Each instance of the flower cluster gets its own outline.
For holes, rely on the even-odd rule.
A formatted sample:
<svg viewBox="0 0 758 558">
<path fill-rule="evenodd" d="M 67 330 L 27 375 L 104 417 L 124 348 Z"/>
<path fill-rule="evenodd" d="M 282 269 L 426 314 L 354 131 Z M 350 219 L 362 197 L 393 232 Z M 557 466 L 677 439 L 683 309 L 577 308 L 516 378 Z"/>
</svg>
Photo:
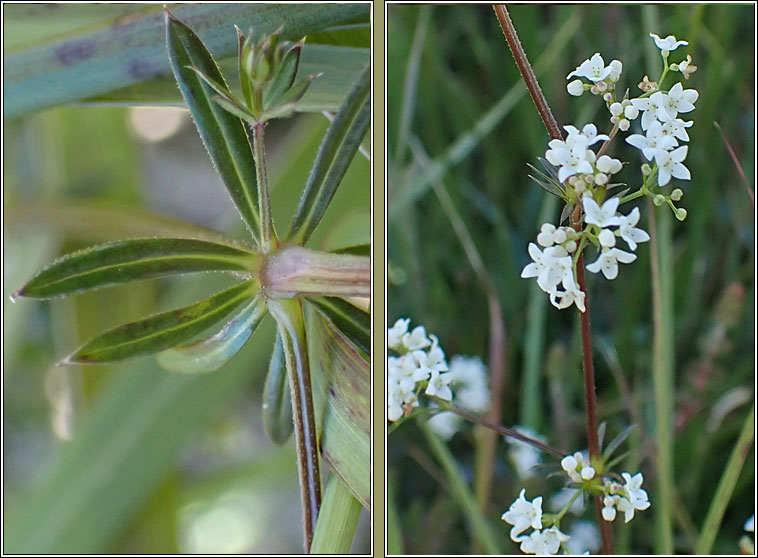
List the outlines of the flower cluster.
<svg viewBox="0 0 758 558">
<path fill-rule="evenodd" d="M 567 138 L 550 140 L 545 156 L 553 178 L 542 184 L 549 191 L 563 198 L 566 204 L 563 218 L 573 213 L 572 227 L 558 227 L 549 223 L 543 224 L 537 237 L 537 244 L 529 243 L 528 251 L 533 261 L 524 267 L 521 278 L 537 278 L 538 286 L 549 295 L 551 303 L 560 309 L 575 305 L 580 311 L 585 312 L 585 294 L 578 286 L 576 267 L 580 253 L 591 244 L 598 250 L 597 258 L 585 268 L 592 273 L 602 273 L 610 281 L 618 276 L 618 263 L 632 263 L 636 258 L 637 244 L 649 240 L 649 235 L 639 227 L 640 212 L 637 207 L 625 215 L 618 211 L 619 205 L 643 196 L 650 196 L 655 205 L 668 204 L 678 219 L 683 220 L 687 213 L 685 209 L 675 207 L 673 202 L 680 200 L 684 193 L 678 188 L 665 195 L 662 190 L 673 178 L 689 180 L 692 175 L 683 162 L 689 149 L 679 143 L 689 141 L 687 130 L 694 122 L 682 120 L 679 115 L 693 111 L 699 94 L 695 89 L 685 89 L 679 82 L 666 91 L 659 87 L 669 72 L 680 72 L 687 79 L 696 69 L 690 56 L 680 63 L 667 63 L 670 52 L 688 43 L 669 36 L 664 39 L 650 33 L 662 54 L 663 72 L 656 83 L 646 77 L 640 85 L 644 93 L 637 98 L 616 98 L 617 87 L 624 66 L 617 59 L 606 65 L 599 52 L 586 60 L 567 76 L 569 93 L 578 96 L 588 90 L 593 94 L 602 96 L 611 115 L 613 128 L 609 135 L 599 133 L 594 124 L 587 124 L 581 130 L 574 126 L 564 126 Z M 625 141 L 641 151 L 647 162 L 642 165 L 643 183 L 636 192 L 625 195 L 628 190 L 606 197 L 610 190 L 623 185 L 611 183 L 612 177 L 623 169 L 622 162 L 603 153 L 618 131 L 627 131 L 638 117 L 643 133 L 630 134 Z M 616 245 L 620 237 L 631 252 Z M 603 141 L 597 152 L 589 147 Z M 579 208 L 583 210 L 583 222 L 577 218 Z"/>
<path fill-rule="evenodd" d="M 418 326 L 409 332 L 408 327 L 411 320 L 400 318 L 388 331 L 388 348 L 400 355 L 388 357 L 388 369 L 387 382 L 388 394 L 387 411 L 389 420 L 394 421 L 409 413 L 413 408 L 418 406 L 418 395 L 423 389 L 426 394 L 449 400 L 453 399 L 449 384 L 452 379 L 444 353 L 439 344 L 436 336 L 427 334 L 424 326 Z"/>
<path fill-rule="evenodd" d="M 479 357 L 471 357 L 456 355 L 450 360 L 448 373 L 450 380 L 448 384 L 453 394 L 453 402 L 460 407 L 473 413 L 482 414 L 488 410 L 490 405 L 490 393 L 488 382 L 487 369 Z M 431 417 L 428 423 L 435 432 L 445 439 L 450 439 L 460 428 L 463 419 L 452 411 L 441 411 Z"/>
<path fill-rule="evenodd" d="M 561 461 L 561 467 L 568 477 L 572 487 L 577 489 L 558 514 L 542 514 L 542 496 L 534 498 L 531 502 L 526 499 L 524 488 L 501 519 L 512 525 L 510 536 L 514 542 L 520 543 L 520 549 L 527 554 L 556 554 L 562 546 L 568 552 L 576 552 L 578 547 L 566 544 L 572 537 L 560 531 L 560 522 L 580 495 L 587 494 L 600 495 L 604 504 L 602 515 L 605 520 L 610 522 L 616 519 L 617 511 L 624 512 L 625 522 L 629 522 L 634 516 L 635 510 L 640 511 L 650 507 L 647 493 L 641 486 L 643 481 L 642 472 L 632 476 L 626 472 L 622 473 L 624 485 L 608 476 L 598 475 L 595 468 L 584 454 L 577 452 L 566 456 Z M 532 533 L 524 534 L 528 529 L 532 529 Z"/>
</svg>

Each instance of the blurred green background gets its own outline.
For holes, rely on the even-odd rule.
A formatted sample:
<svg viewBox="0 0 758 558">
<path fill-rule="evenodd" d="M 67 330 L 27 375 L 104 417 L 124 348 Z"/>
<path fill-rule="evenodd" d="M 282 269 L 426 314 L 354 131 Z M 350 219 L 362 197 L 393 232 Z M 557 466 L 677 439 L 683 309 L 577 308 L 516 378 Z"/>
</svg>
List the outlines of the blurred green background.
<svg viewBox="0 0 758 558">
<path fill-rule="evenodd" d="M 487 355 L 490 322 L 485 292 L 433 188 L 445 188 L 493 283 L 506 327 L 506 371 L 501 424 L 530 426 L 559 448 L 573 451 L 586 447 L 578 313 L 553 309 L 546 295 L 519 273 L 530 260 L 526 250 L 544 221 L 557 222 L 561 206 L 527 177 L 547 148 L 548 135 L 525 89 L 491 6 L 388 6 L 387 110 L 388 170 L 388 324 L 403 316 L 438 336 L 447 354 Z M 701 93 L 691 120 L 688 166 L 693 180 L 676 184 L 686 192 L 681 204 L 690 215 L 681 223 L 658 211 L 658 229 L 669 229 L 672 278 L 674 380 L 673 405 L 674 540 L 676 551 L 690 554 L 717 483 L 754 398 L 755 317 L 754 312 L 754 205 L 726 146 L 729 141 L 753 189 L 755 121 L 754 5 L 587 6 L 513 5 L 508 10 L 559 124 L 596 123 L 601 133 L 612 128 L 603 101 L 589 95 L 577 99 L 566 94 L 566 75 L 595 52 L 624 61 L 621 85 L 637 96 L 637 84 L 646 73 L 657 79 L 661 59 L 648 32 L 688 40 L 690 45 L 674 52 L 669 60 L 679 62 L 689 52 L 698 69 L 684 85 Z M 616 552 L 651 553 L 656 547 L 655 409 L 653 404 L 650 242 L 637 248 L 638 261 L 623 268 L 614 282 L 588 273 L 600 419 L 608 422 L 606 442 L 631 423 L 639 425 L 622 450 L 632 449 L 618 470 L 643 471 L 653 507 L 624 528 L 616 527 Z M 471 521 L 462 510 L 425 439 L 412 422 L 402 426 L 388 439 L 388 475 L 395 506 L 389 509 L 390 545 L 409 553 L 467 553 L 473 550 Z M 508 444 L 498 441 L 493 488 L 488 499 L 488 521 L 504 553 L 518 553 L 500 516 L 526 485 L 528 498 L 559 487 L 559 480 L 519 480 L 507 456 Z M 754 512 L 754 448 L 750 449 L 713 550 L 717 553 L 737 553 L 744 522 Z M 476 440 L 470 428 L 452 439 L 450 448 L 466 480 L 473 485 Z M 637 151 L 617 138 L 610 154 L 630 163 L 618 177 L 635 188 L 641 162 Z M 641 226 L 650 231 L 649 208 L 643 203 Z"/>
<path fill-rule="evenodd" d="M 262 387 L 273 341 L 273 321 L 267 318 L 240 355 L 219 372 L 198 377 L 178 376 L 162 370 L 152 356 L 114 365 L 91 367 L 58 367 L 54 364 L 96 333 L 148 314 L 188 304 L 224 287 L 230 280 L 220 275 L 200 274 L 143 282 L 51 301 L 19 300 L 12 304 L 9 297 L 41 267 L 59 255 L 100 242 L 122 238 L 181 234 L 197 224 L 244 240 L 246 231 L 204 148 L 186 110 L 176 108 L 85 106 L 55 108 L 4 121 L 3 216 L 3 409 L 4 551 L 91 553 L 302 553 L 302 524 L 294 440 L 279 448 L 266 439 L 261 420 Z M 268 169 L 275 222 L 281 230 L 289 224 L 329 120 L 317 111 L 270 123 L 267 132 Z M 358 154 L 309 246 L 326 249 L 369 241 L 370 199 L 368 159 Z M 6 52 L 83 29 L 98 31 L 100 22 L 144 7 L 92 5 L 47 18 L 40 16 L 25 35 L 19 25 L 28 24 L 28 15 L 4 5 Z M 348 29 L 311 37 L 308 42 L 344 47 L 347 59 L 333 58 L 351 72 L 368 60 L 369 35 L 367 13 Z M 366 554 L 369 547 L 368 517 L 365 509 L 352 549 Z M 229 42 L 237 42 L 231 22 L 227 22 Z M 342 97 L 329 101 L 335 112 Z M 174 82 L 166 94 L 179 94 Z"/>
</svg>

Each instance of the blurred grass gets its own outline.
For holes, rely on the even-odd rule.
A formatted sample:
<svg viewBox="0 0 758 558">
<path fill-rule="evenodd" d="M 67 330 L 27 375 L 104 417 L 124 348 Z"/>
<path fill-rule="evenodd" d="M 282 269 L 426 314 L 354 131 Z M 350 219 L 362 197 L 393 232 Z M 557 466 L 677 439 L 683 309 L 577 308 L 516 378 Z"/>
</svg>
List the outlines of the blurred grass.
<svg viewBox="0 0 758 558">
<path fill-rule="evenodd" d="M 686 192 L 681 204 L 690 212 L 685 222 L 673 221 L 663 269 L 670 269 L 671 407 L 662 416 L 671 421 L 671 459 L 674 550 L 690 554 L 694 549 L 693 527 L 699 532 L 747 410 L 744 400 L 728 399 L 730 391 L 744 386 L 754 398 L 754 208 L 714 122 L 719 123 L 748 177 L 754 176 L 754 8 L 746 5 L 662 5 L 655 8 L 656 29 L 648 29 L 641 6 L 515 6 L 508 8 L 532 63 L 545 54 L 556 57 L 538 78 L 560 124 L 595 122 L 600 130 L 611 129 L 601 101 L 567 96 L 565 75 L 595 52 L 624 61 L 623 83 L 633 92 L 647 70 L 647 56 L 657 54 L 648 32 L 686 39 L 697 70 L 686 84 L 699 90 L 687 162 L 694 180 L 678 184 Z M 392 6 L 388 8 L 387 113 L 388 154 L 400 154 L 388 162 L 388 324 L 403 315 L 437 335 L 449 358 L 456 353 L 487 355 L 488 329 L 486 297 L 440 204 L 428 189 L 409 206 L 395 207 L 392 203 L 418 188 L 422 173 L 407 152 L 396 147 L 401 135 L 417 139 L 435 164 L 461 136 L 470 131 L 520 78 L 490 6 Z M 548 137 L 531 100 L 523 96 L 491 131 L 478 139 L 469 154 L 445 167 L 442 179 L 498 288 L 507 330 L 507 365 L 510 375 L 502 423 L 535 425 L 555 445 L 571 451 L 585 446 L 578 321 L 573 313 L 559 312 L 519 273 L 529 260 L 526 247 L 539 230 L 548 194 L 529 180 L 527 164 L 544 154 Z M 638 259 L 612 282 L 590 275 L 593 334 L 615 348 L 614 368 L 597 350 L 595 360 L 601 420 L 608 421 L 608 440 L 638 417 L 643 421 L 631 439 L 640 444 L 621 466 L 621 470 L 642 470 L 654 506 L 617 533 L 617 552 L 650 553 L 661 543 L 655 528 L 659 479 L 654 463 L 656 408 L 654 403 L 651 249 L 649 242 L 637 249 Z M 411 456 L 427 451 L 423 434 L 406 425 L 392 434 L 388 444 L 388 459 L 405 553 L 427 550 L 431 537 L 442 553 L 471 552 L 465 513 L 449 504 L 451 497 Z M 735 553 L 745 519 L 754 511 L 754 473 L 748 465 L 741 472 L 713 548 L 715 553 Z M 505 552 L 518 550 L 508 542 L 507 527 L 499 519 L 523 486 L 506 455 L 507 445 L 498 444 L 489 520 L 502 537 Z M 421 46 L 413 100 L 404 100 L 406 72 L 417 27 L 426 16 L 430 19 Z M 450 441 L 451 451 L 473 487 L 473 438 L 469 430 Z M 610 154 L 632 163 L 621 173 L 621 181 L 635 181 L 640 161 L 634 149 L 616 140 Z M 574 16 L 581 22 L 560 52 L 544 53 L 560 28 Z M 417 509 L 438 505 L 452 511 L 438 530 Z M 548 490 L 543 481 L 527 482 L 528 492 Z M 649 230 L 649 217 L 644 205 L 642 226 Z M 557 219 L 561 207 L 553 207 L 550 218 Z M 409 104 L 413 113 L 401 117 Z"/>
</svg>

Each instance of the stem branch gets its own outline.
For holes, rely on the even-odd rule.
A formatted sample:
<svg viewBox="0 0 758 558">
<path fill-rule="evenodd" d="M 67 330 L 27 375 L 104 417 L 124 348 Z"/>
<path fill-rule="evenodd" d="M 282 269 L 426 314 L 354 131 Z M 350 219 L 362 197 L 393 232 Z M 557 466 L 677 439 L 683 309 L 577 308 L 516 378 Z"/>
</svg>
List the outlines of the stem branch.
<svg viewBox="0 0 758 558">
<path fill-rule="evenodd" d="M 268 253 L 271 248 L 272 231 L 273 229 L 270 207 L 268 184 L 265 158 L 264 139 L 265 122 L 258 122 L 253 127 L 253 148 L 257 179 L 258 202 L 260 215 L 261 233 L 261 249 L 263 253 Z"/>
</svg>

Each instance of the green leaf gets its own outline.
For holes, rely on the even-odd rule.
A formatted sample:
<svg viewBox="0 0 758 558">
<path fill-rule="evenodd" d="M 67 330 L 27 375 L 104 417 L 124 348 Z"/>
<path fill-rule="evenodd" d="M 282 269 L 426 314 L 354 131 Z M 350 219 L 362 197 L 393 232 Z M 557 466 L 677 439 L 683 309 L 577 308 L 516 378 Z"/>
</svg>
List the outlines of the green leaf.
<svg viewBox="0 0 758 558">
<path fill-rule="evenodd" d="M 260 296 L 256 296 L 231 320 L 216 334 L 208 338 L 191 343 L 177 346 L 160 353 L 157 358 L 160 364 L 165 368 L 174 372 L 195 374 L 213 371 L 218 369 L 227 363 L 238 354 L 260 323 L 266 313 L 265 300 Z"/>
<path fill-rule="evenodd" d="M 341 254 L 347 254 L 360 256 L 364 256 L 371 257 L 371 244 L 360 244 L 358 245 L 349 246 L 335 250 L 331 250 L 332 253 Z"/>
<path fill-rule="evenodd" d="M 292 46 L 285 54 L 282 59 L 277 72 L 272 79 L 267 85 L 264 94 L 263 106 L 264 110 L 276 105 L 280 99 L 292 86 L 295 80 L 297 74 L 301 52 L 304 44 L 304 40 Z"/>
<path fill-rule="evenodd" d="M 330 322 L 311 308 L 307 315 L 308 350 L 312 371 L 313 389 L 316 402 L 316 416 L 321 417 L 321 443 L 322 455 L 331 468 L 347 485 L 364 507 L 370 508 L 371 498 L 371 438 L 370 365 L 368 359 Z"/>
<path fill-rule="evenodd" d="M 331 475 L 327 481 L 323 502 L 320 510 L 312 544 L 310 554 L 345 554 L 349 553 L 352 542 L 360 515 L 361 506 L 340 478 L 335 475 Z"/>
<path fill-rule="evenodd" d="M 32 111 L 103 95 L 171 74 L 161 35 L 163 20 L 159 6 L 112 10 L 109 19 L 105 9 L 96 5 L 54 4 L 47 12 L 55 11 L 55 32 L 38 34 L 43 40 L 27 43 L 11 50 L 5 44 L 4 59 L 4 117 L 14 117 Z M 342 23 L 369 19 L 369 4 L 324 5 L 320 4 L 236 4 L 211 3 L 170 6 L 175 16 L 201 32 L 209 49 L 220 57 L 233 56 L 238 48 L 232 27 L 235 23 L 244 29 L 252 27 L 262 34 L 271 33 L 285 22 L 284 39 L 297 38 Z M 33 17 L 24 22 L 11 20 L 3 29 L 19 36 L 18 25 L 28 25 L 36 21 Z M 5 18 L 29 9 L 21 5 L 7 5 L 3 11 Z M 82 24 L 74 26 L 66 22 L 78 19 Z M 99 12 L 93 17 L 86 17 L 93 10 Z"/>
<path fill-rule="evenodd" d="M 212 100 L 214 92 L 189 66 L 196 68 L 226 89 L 226 83 L 210 53 L 192 30 L 166 12 L 166 37 L 171 65 L 176 79 L 194 120 L 203 142 L 215 166 L 226 186 L 252 237 L 257 241 L 256 231 L 260 230 L 257 203 L 257 185 L 251 145 L 243 122 Z"/>
<path fill-rule="evenodd" d="M 224 318 L 256 291 L 257 281 L 246 281 L 218 293 L 211 297 L 183 308 L 158 314 L 142 320 L 111 329 L 86 343 L 72 355 L 60 364 L 81 363 L 98 363 L 122 360 L 133 357 L 157 352 L 187 341 Z"/>
<path fill-rule="evenodd" d="M 312 297 L 305 299 L 320 311 L 349 339 L 368 355 L 371 354 L 370 332 L 371 322 L 370 314 L 341 298 L 333 297 Z"/>
<path fill-rule="evenodd" d="M 626 439 L 636 427 L 636 425 L 632 424 L 620 432 L 608 445 L 603 452 L 603 460 L 607 462 L 609 458 L 613 453 Z M 602 448 L 602 442 L 601 445 Z"/>
<path fill-rule="evenodd" d="M 293 432 L 293 415 L 291 398 L 288 385 L 286 364 L 281 335 L 277 334 L 276 341 L 271 356 L 263 394 L 262 416 L 263 426 L 268 438 L 275 444 L 280 445 L 287 441 Z"/>
<path fill-rule="evenodd" d="M 320 147 L 318 154 L 287 236 L 288 240 L 295 243 L 305 243 L 323 216 L 338 186 L 369 127 L 370 121 L 370 66 L 366 66 L 360 76 L 357 82 L 345 100 L 330 127 Z"/>
<path fill-rule="evenodd" d="M 30 281 L 18 291 L 15 295 L 38 298 L 51 298 L 138 280 L 166 276 L 172 274 L 205 271 L 223 271 L 252 272 L 257 269 L 259 257 L 256 253 L 245 250 L 199 240 L 151 238 L 119 241 L 96 246 L 61 257 L 44 268 Z"/>
<path fill-rule="evenodd" d="M 341 47 L 311 44 L 309 39 L 309 45 L 302 51 L 299 70 L 302 75 L 323 74 L 320 78 L 312 82 L 302 98 L 295 106 L 296 112 L 334 112 L 338 110 L 356 79 L 370 58 L 370 49 Z M 81 103 L 99 105 L 133 106 L 137 105 L 186 107 L 173 77 L 168 76 L 151 79 L 106 93 L 82 99 Z M 238 74 L 237 58 L 226 58 L 218 61 L 222 75 L 230 76 Z M 236 95 L 239 89 L 240 99 L 245 98 L 245 92 L 235 84 L 229 84 L 232 93 Z"/>
</svg>

